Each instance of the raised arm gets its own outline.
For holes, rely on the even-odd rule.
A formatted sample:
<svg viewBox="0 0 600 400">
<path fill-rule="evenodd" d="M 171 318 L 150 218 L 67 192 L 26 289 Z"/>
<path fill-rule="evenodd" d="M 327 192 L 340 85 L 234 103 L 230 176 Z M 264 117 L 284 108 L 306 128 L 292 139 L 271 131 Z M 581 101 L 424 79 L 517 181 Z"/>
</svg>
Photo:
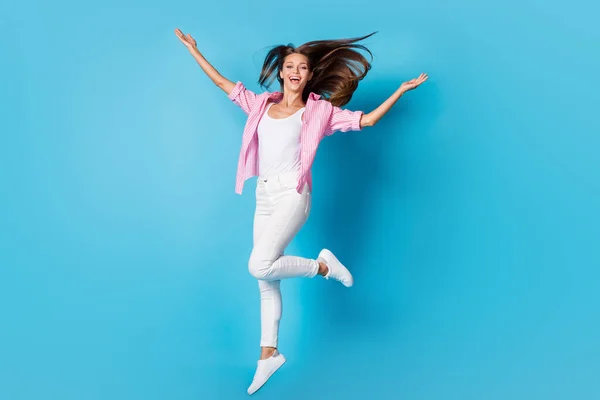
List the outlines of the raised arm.
<svg viewBox="0 0 600 400">
<path fill-rule="evenodd" d="M 392 107 L 403 94 L 417 87 L 428 79 L 428 75 L 423 73 L 418 77 L 403 83 L 401 85 L 393 94 L 374 110 L 370 113 L 364 114 L 360 120 L 360 127 L 361 129 L 366 126 L 374 126 Z"/>
<path fill-rule="evenodd" d="M 190 34 L 185 34 L 179 29 L 175 29 L 175 33 L 179 39 L 186 47 L 205 73 L 212 81 L 228 95 L 232 92 L 236 84 L 225 78 L 207 61 L 197 48 L 197 44 Z"/>
</svg>

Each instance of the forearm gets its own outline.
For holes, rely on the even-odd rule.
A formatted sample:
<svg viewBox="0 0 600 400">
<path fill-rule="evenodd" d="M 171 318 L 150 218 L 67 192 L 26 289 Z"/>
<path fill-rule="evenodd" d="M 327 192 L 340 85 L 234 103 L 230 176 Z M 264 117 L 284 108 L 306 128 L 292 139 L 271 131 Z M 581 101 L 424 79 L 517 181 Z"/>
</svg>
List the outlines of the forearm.
<svg viewBox="0 0 600 400">
<path fill-rule="evenodd" d="M 398 88 L 394 93 L 379 106 L 371 112 L 363 115 L 360 122 L 361 128 L 368 126 L 374 126 L 392 107 L 404 93 L 404 91 L 402 88 Z"/>
<path fill-rule="evenodd" d="M 221 75 L 206 59 L 199 51 L 196 47 L 190 50 L 190 53 L 194 58 L 202 69 L 211 80 L 219 87 L 228 94 L 233 90 L 235 84 Z"/>
</svg>

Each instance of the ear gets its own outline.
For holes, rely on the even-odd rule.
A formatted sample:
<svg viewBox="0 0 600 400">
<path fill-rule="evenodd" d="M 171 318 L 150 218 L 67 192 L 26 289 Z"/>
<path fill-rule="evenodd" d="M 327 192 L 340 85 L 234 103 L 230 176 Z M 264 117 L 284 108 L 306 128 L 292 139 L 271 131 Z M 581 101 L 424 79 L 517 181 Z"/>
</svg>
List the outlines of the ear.
<svg viewBox="0 0 600 400">
<path fill-rule="evenodd" d="M 280 70 L 279 75 L 282 80 L 283 80 L 283 72 L 284 71 Z"/>
<path fill-rule="evenodd" d="M 309 76 L 308 74 L 308 79 L 306 80 L 310 81 L 312 78 L 314 73 L 312 72 L 310 72 Z"/>
</svg>

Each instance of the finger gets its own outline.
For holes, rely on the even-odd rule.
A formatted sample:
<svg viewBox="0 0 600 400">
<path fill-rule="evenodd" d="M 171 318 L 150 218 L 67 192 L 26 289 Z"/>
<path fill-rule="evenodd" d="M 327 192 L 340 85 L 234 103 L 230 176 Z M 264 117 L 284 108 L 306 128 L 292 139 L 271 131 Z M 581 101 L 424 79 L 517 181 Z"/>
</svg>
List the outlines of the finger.
<svg viewBox="0 0 600 400">
<path fill-rule="evenodd" d="M 189 40 L 188 42 L 185 37 L 179 37 L 179 39 L 183 45 L 184 44 L 187 48 L 187 46 L 190 46 Z"/>
</svg>

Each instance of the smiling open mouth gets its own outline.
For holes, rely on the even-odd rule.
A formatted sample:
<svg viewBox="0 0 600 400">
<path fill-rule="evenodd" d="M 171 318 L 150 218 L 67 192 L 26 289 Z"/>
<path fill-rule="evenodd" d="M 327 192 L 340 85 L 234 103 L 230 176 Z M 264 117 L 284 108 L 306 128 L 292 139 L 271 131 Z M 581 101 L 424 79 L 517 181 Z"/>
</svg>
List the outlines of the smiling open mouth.
<svg viewBox="0 0 600 400">
<path fill-rule="evenodd" d="M 293 83 L 299 83 L 300 81 L 300 79 L 298 78 L 290 78 L 290 81 Z"/>
</svg>

